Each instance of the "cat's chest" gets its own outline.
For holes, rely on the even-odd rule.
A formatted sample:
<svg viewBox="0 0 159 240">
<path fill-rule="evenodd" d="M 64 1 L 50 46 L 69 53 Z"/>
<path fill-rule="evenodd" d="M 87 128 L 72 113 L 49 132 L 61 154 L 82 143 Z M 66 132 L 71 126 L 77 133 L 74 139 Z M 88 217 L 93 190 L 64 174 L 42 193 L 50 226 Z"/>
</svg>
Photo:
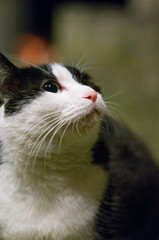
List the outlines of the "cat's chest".
<svg viewBox="0 0 159 240">
<path fill-rule="evenodd" d="M 107 175 L 103 170 L 98 167 L 93 167 L 86 173 L 80 174 L 68 181 L 71 185 L 69 186 L 66 179 L 66 183 L 60 184 L 60 181 L 56 183 L 56 188 L 50 185 L 47 192 L 39 193 L 37 188 L 35 192 L 28 194 L 20 193 L 20 192 L 8 195 L 4 194 L 0 199 L 0 223 L 5 233 L 4 236 L 6 236 L 5 240 L 20 240 L 24 239 L 29 240 L 41 239 L 50 240 L 91 240 L 93 233 L 93 226 L 98 207 L 106 186 Z M 58 190 L 58 184 L 60 185 Z"/>
<path fill-rule="evenodd" d="M 41 239 L 50 240 L 64 240 L 68 239 L 73 240 L 83 240 L 91 239 L 90 237 L 93 233 L 93 223 L 95 215 L 97 210 L 98 204 L 93 201 L 88 202 L 84 198 L 79 195 L 74 196 L 69 194 L 69 195 L 62 196 L 62 199 L 59 198 L 50 203 L 48 208 L 48 210 L 46 206 L 36 206 L 32 202 L 32 206 L 26 207 L 25 201 L 20 207 L 16 204 L 13 206 L 14 210 L 10 210 L 8 217 L 10 216 L 10 218 L 6 219 L 7 225 L 4 227 L 5 231 L 6 240 L 20 240 L 24 239 L 29 240 L 37 240 Z"/>
</svg>

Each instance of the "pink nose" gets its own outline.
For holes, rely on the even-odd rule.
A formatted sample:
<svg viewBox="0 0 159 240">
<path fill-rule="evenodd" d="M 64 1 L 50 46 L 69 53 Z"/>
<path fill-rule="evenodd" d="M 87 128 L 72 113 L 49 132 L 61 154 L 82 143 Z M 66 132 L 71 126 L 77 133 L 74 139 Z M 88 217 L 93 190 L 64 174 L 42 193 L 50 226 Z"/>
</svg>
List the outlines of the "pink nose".
<svg viewBox="0 0 159 240">
<path fill-rule="evenodd" d="M 91 102 L 95 102 L 97 98 L 97 92 L 93 90 L 89 90 L 91 91 L 87 92 L 83 98 L 89 99 L 93 101 Z"/>
</svg>

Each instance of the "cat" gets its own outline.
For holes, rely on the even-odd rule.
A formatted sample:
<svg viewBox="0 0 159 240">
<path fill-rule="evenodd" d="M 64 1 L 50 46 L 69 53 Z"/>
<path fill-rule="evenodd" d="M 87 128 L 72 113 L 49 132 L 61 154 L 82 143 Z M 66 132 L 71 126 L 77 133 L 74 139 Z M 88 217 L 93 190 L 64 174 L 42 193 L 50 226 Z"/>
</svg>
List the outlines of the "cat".
<svg viewBox="0 0 159 240">
<path fill-rule="evenodd" d="M 56 63 L 17 69 L 7 58 L 0 54 L 0 100 L 1 104 L 0 115 L 0 240 L 137 240 L 159 240 L 159 172 L 149 152 L 136 136 L 129 131 L 125 126 L 109 117 L 107 105 L 104 101 L 99 87 L 94 84 L 88 74 L 81 71 L 74 67 Z"/>
</svg>

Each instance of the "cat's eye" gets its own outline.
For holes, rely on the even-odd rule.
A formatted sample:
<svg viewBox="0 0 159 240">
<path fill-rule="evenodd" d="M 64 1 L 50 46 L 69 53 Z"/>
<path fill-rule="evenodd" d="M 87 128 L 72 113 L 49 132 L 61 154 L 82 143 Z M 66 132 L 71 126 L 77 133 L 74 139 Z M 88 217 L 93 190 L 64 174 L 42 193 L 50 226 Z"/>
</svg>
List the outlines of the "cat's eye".
<svg viewBox="0 0 159 240">
<path fill-rule="evenodd" d="M 60 89 L 59 85 L 50 81 L 48 81 L 43 84 L 42 89 L 49 92 L 57 93 L 61 90 Z"/>
</svg>

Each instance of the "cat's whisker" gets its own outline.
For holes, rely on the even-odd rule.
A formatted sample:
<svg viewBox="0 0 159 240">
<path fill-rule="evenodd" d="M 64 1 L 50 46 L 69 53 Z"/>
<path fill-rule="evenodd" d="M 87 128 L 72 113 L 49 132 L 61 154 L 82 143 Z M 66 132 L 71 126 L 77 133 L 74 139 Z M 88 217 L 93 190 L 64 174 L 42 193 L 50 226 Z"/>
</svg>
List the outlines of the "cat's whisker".
<svg viewBox="0 0 159 240">
<path fill-rule="evenodd" d="M 32 168 L 34 172 L 35 166 L 35 165 L 37 157 L 43 143 L 45 146 L 45 134 L 44 136 L 39 142 L 39 144 L 37 140 L 36 143 L 32 151 L 31 155 L 28 159 L 29 164 L 31 160 L 32 162 Z M 52 126 L 49 126 L 49 130 L 51 127 Z"/>
<path fill-rule="evenodd" d="M 50 114 L 45 115 L 44 117 L 40 118 L 40 121 L 37 121 L 39 122 L 35 125 L 28 131 L 27 132 L 24 137 L 22 137 L 19 141 L 19 145 L 17 146 L 19 146 L 24 142 L 22 141 L 27 139 L 25 138 L 31 133 L 32 135 L 32 131 L 37 128 L 39 124 L 44 124 L 42 123 L 46 121 L 50 119 L 49 118 L 56 116 L 58 111 Z"/>
<path fill-rule="evenodd" d="M 44 122 L 50 118 L 52 116 L 45 118 L 45 117 L 39 120 L 42 120 L 40 121 L 28 131 L 27 130 L 27 134 L 26 132 L 22 138 L 21 137 L 18 144 L 18 148 L 20 148 L 23 144 L 24 142 L 24 146 L 25 145 L 29 143 L 31 138 L 33 138 L 35 133 L 33 133 L 33 131 L 35 128 L 37 133 L 43 126 L 44 128 L 43 122 Z M 27 140 L 27 137 L 30 133 L 31 135 Z M 41 127 L 37 129 L 38 126 L 41 125 L 42 123 L 42 126 Z M 17 157 L 18 153 L 17 151 L 15 157 Z M 47 123 L 49 122 L 45 123 L 45 124 L 49 124 Z"/>
<path fill-rule="evenodd" d="M 79 66 L 83 60 L 87 57 L 90 51 L 91 50 L 87 50 L 81 57 L 77 63 L 76 63 L 75 67 L 78 68 L 79 68 Z"/>
<path fill-rule="evenodd" d="M 46 168 L 46 159 L 44 157 L 43 166 L 43 175 L 45 178 Z M 44 142 L 44 150 L 46 148 L 45 141 Z"/>
<path fill-rule="evenodd" d="M 58 128 L 58 127 L 61 123 L 62 122 L 63 124 L 63 121 L 58 121 L 55 126 L 55 124 L 52 124 L 48 130 L 49 131 L 45 131 L 46 134 L 44 136 L 36 147 L 35 150 L 37 149 L 39 149 L 39 150 L 36 151 L 40 152 L 39 151 L 41 147 L 43 143 L 49 134 L 55 129 L 57 129 L 55 131 L 56 133 L 56 131 Z M 55 133 L 52 135 L 54 136 Z M 37 153 L 36 156 L 37 158 Z M 39 145 L 39 148 L 38 147 Z"/>
<path fill-rule="evenodd" d="M 62 141 L 65 134 L 67 130 L 71 123 L 71 121 L 69 121 L 64 130 L 61 137 L 59 145 L 59 152 L 60 152 Z"/>
<path fill-rule="evenodd" d="M 103 96 L 104 100 L 108 100 L 119 95 L 122 91 L 121 89 L 120 91 L 119 91 L 116 93 L 108 97 Z"/>
<path fill-rule="evenodd" d="M 26 135 L 20 139 L 20 144 L 22 144 L 24 139 L 25 141 L 27 137 L 31 132 L 32 136 L 30 137 L 34 137 L 34 136 L 40 129 L 44 127 L 43 122 L 45 123 L 45 121 L 47 121 L 51 118 L 56 117 L 54 116 L 59 116 L 53 119 L 55 120 L 57 119 L 61 116 L 56 115 L 59 113 L 61 113 L 61 110 L 58 110 L 53 113 L 50 113 L 43 117 L 38 120 L 41 120 L 26 133 L 28 134 L 24 134 Z M 41 128 L 37 129 L 37 130 L 33 135 L 33 130 L 37 128 L 41 123 Z M 48 122 L 47 123 L 48 125 Z"/>
<path fill-rule="evenodd" d="M 84 72 L 91 69 L 95 69 L 94 68 L 93 66 L 85 66 L 87 67 L 83 66 L 80 68 L 81 73 L 82 72 Z"/>
<path fill-rule="evenodd" d="M 45 130 L 44 128 L 44 130 L 37 138 L 32 147 L 29 157 L 32 155 L 32 150 L 33 152 L 34 146 L 38 147 L 36 145 L 39 140 L 42 136 L 43 135 L 50 129 L 50 124 L 52 124 L 53 123 L 56 128 L 56 123 L 57 125 L 60 119 L 60 116 L 55 122 L 54 119 L 53 119 L 46 124 L 49 125 Z M 43 127 L 45 127 L 44 125 Z"/>
<path fill-rule="evenodd" d="M 75 124 L 76 121 L 74 119 L 72 126 L 72 135 L 74 130 Z"/>
<path fill-rule="evenodd" d="M 63 117 L 66 118 L 67 116 L 67 119 L 70 119 L 71 117 L 72 121 L 75 117 L 76 119 L 77 110 L 78 108 L 78 112 L 79 111 L 83 109 L 83 106 L 79 106 L 79 108 L 76 104 L 75 106 L 75 110 L 73 107 L 73 111 L 71 107 L 72 112 L 71 110 L 70 112 L 67 108 L 65 112 L 63 112 Z M 75 115 L 76 116 L 73 115 L 74 113 Z"/>
<path fill-rule="evenodd" d="M 113 112 L 109 110 L 111 109 L 107 109 L 106 117 L 104 119 L 105 123 L 106 121 L 107 123 L 106 118 L 110 119 L 111 123 L 113 126 L 113 127 L 116 131 L 117 133 L 118 129 L 118 125 L 117 122 L 121 122 L 121 119 L 117 117 L 119 116 L 116 116 L 116 115 L 112 113 Z M 109 132 L 109 127 L 107 128 L 108 130 Z M 108 126 L 110 125 L 108 124 L 107 124 Z"/>
<path fill-rule="evenodd" d="M 28 167 L 31 160 L 32 162 L 32 157 L 34 149 L 37 147 L 36 145 L 39 139 L 44 133 L 46 131 L 50 128 L 50 124 L 48 128 L 47 126 L 47 130 L 46 128 L 45 131 L 42 132 L 38 138 L 38 140 L 37 138 L 33 145 L 29 154 L 26 161 L 26 168 L 28 164 Z M 48 123 L 47 124 L 47 125 L 51 123 L 50 122 Z"/>
<path fill-rule="evenodd" d="M 80 121 L 76 122 L 76 129 L 80 137 L 81 136 L 82 136 L 80 132 L 78 127 L 79 123 L 79 122 Z"/>
<path fill-rule="evenodd" d="M 67 121 L 61 121 L 58 126 L 57 126 L 55 131 L 51 138 L 50 138 L 47 148 L 45 152 L 45 158 L 47 158 L 47 154 L 49 150 L 49 149 L 51 146 L 54 138 L 57 132 L 65 125 Z"/>
<path fill-rule="evenodd" d="M 110 105 L 115 106 L 119 108 L 121 107 L 121 105 L 117 103 L 110 101 L 105 101 L 105 104 L 110 106 L 112 106 Z"/>
<path fill-rule="evenodd" d="M 60 128 L 56 129 L 56 130 L 52 137 L 51 138 L 45 151 L 44 164 L 46 166 L 47 157 L 47 153 L 49 149 L 49 148 L 52 144 L 52 142 L 54 138 L 54 137 L 56 134 L 62 127 L 65 123 L 66 122 L 62 123 L 61 122 Z M 50 145 L 50 146 L 49 147 L 49 145 Z"/>
<path fill-rule="evenodd" d="M 104 121 L 107 132 L 109 132 L 108 124 L 106 118 L 104 118 L 103 121 Z M 100 127 L 102 127 L 101 125 Z M 105 131 L 105 128 L 104 129 Z"/>
<path fill-rule="evenodd" d="M 31 128 L 29 132 L 27 132 L 22 140 L 21 142 L 20 140 L 19 146 L 23 144 L 24 141 L 24 146 L 29 145 L 31 143 L 32 145 L 31 139 L 33 139 L 39 131 L 40 130 L 44 128 L 49 125 L 52 121 L 58 120 L 58 118 L 54 119 L 53 120 L 51 115 L 50 117 L 44 119 L 42 123 L 41 120 L 35 127 Z M 26 137 L 30 134 L 31 134 L 29 138 Z M 50 119 L 51 117 L 51 119 L 49 122 L 48 120 Z M 37 127 L 40 125 L 40 126 L 38 129 Z M 36 129 L 36 131 L 32 131 L 35 129 Z M 44 121 L 46 121 L 47 119 L 47 122 Z"/>
<path fill-rule="evenodd" d="M 105 111 L 106 116 L 112 119 L 116 119 L 118 117 L 114 114 L 113 113 L 110 108 L 106 108 L 108 109 Z"/>
<path fill-rule="evenodd" d="M 70 60 L 71 58 L 71 66 L 75 66 L 75 60 L 74 60 L 72 52 L 70 48 L 68 49 L 69 55 Z"/>
<path fill-rule="evenodd" d="M 114 114 L 114 119 L 115 117 L 118 121 L 122 121 L 120 120 L 122 119 L 117 116 L 118 115 L 113 113 L 113 112 L 117 112 L 121 115 L 119 116 L 121 117 L 122 115 L 122 118 L 126 119 L 127 121 L 127 116 L 117 107 L 112 105 L 108 105 L 108 108 L 113 111 L 111 111 L 112 117 Z"/>
<path fill-rule="evenodd" d="M 80 125 L 81 123 L 84 127 L 85 132 L 86 130 L 86 133 L 88 133 L 87 126 L 87 124 L 82 121 L 80 121 Z"/>
<path fill-rule="evenodd" d="M 82 63 L 80 67 L 79 65 L 78 68 L 81 72 L 87 71 L 86 70 L 95 68 L 95 62 L 93 61 L 94 62 L 89 62 L 82 65 Z"/>
<path fill-rule="evenodd" d="M 42 124 L 41 125 L 38 129 L 37 128 L 35 132 L 32 131 L 35 129 L 31 129 L 32 134 L 28 140 L 25 142 L 28 143 L 28 142 L 31 138 L 35 138 L 34 137 L 39 131 L 40 130 L 42 129 L 53 121 L 56 121 L 60 119 L 60 117 L 59 116 L 55 118 L 51 118 L 54 116 L 50 116 L 49 118 L 44 120 L 44 124 L 40 122 L 39 123 L 38 125 Z M 48 121 L 50 118 L 52 120 Z M 47 119 L 47 122 L 46 121 Z"/>
</svg>

